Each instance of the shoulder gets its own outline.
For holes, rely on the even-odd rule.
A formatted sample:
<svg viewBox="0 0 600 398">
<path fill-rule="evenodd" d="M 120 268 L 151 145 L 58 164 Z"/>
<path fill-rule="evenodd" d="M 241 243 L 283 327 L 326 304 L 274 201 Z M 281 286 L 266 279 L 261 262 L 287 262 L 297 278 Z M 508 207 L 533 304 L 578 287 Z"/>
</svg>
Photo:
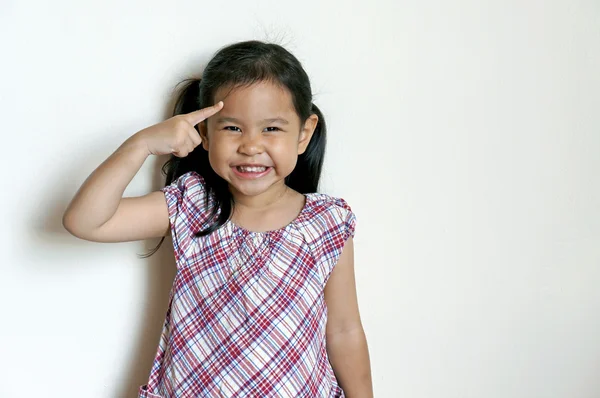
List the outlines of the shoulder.
<svg viewBox="0 0 600 398">
<path fill-rule="evenodd" d="M 183 174 L 177 178 L 170 184 L 166 186 L 162 189 L 163 191 L 176 189 L 180 191 L 185 191 L 197 189 L 203 189 L 205 185 L 204 178 L 200 174 L 195 171 L 190 171 Z"/>
<path fill-rule="evenodd" d="M 184 216 L 188 215 L 196 221 L 209 218 L 209 210 L 213 203 L 208 196 L 204 178 L 198 173 L 194 171 L 190 171 L 183 174 L 177 178 L 170 184 L 161 189 L 165 196 L 168 204 L 170 218 L 174 221 L 176 215 Z"/>
<path fill-rule="evenodd" d="M 194 171 L 190 171 L 183 174 L 177 178 L 171 183 L 162 188 L 161 190 L 165 195 L 169 203 L 187 201 L 206 201 L 205 195 L 206 191 L 205 179 L 198 173 Z"/>
<path fill-rule="evenodd" d="M 345 199 L 324 194 L 316 193 L 307 195 L 308 204 L 305 212 L 304 223 L 304 227 L 315 242 L 330 237 L 335 236 L 345 241 L 349 237 L 354 235 L 356 221 L 356 217 L 351 207 Z"/>
<path fill-rule="evenodd" d="M 310 205 L 308 209 L 308 218 L 313 221 L 328 221 L 340 219 L 344 219 L 348 217 L 355 217 L 351 207 L 345 199 L 338 197 L 331 196 L 326 194 L 317 193 L 309 195 Z"/>
<path fill-rule="evenodd" d="M 208 196 L 204 178 L 198 173 L 194 171 L 190 171 L 183 174 L 174 180 L 173 182 L 161 189 L 165 196 L 168 207 L 168 211 L 172 234 L 174 247 L 179 262 L 181 258 L 185 258 L 187 252 L 197 240 L 193 239 L 198 231 L 205 229 L 210 223 L 211 217 L 211 210 L 214 203 Z"/>
<path fill-rule="evenodd" d="M 347 242 L 355 234 L 356 222 L 356 217 L 349 204 L 345 199 L 324 194 L 307 194 L 307 206 L 302 231 L 314 257 L 323 287 L 325 285 Z"/>
<path fill-rule="evenodd" d="M 312 206 L 311 206 L 314 211 L 319 212 L 335 210 L 341 210 L 352 211 L 350 206 L 345 199 L 338 197 L 331 196 L 326 194 L 318 193 L 314 193 L 312 194 L 308 194 Z"/>
</svg>

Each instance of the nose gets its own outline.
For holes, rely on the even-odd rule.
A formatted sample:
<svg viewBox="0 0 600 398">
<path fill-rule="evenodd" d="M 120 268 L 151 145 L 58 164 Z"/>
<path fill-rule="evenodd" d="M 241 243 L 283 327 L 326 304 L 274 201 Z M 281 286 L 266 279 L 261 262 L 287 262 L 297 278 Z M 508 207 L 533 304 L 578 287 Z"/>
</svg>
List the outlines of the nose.
<svg viewBox="0 0 600 398">
<path fill-rule="evenodd" d="M 264 150 L 263 139 L 262 134 L 255 132 L 250 132 L 248 133 L 242 134 L 241 142 L 238 148 L 238 152 L 245 155 L 250 156 L 256 155 L 262 153 Z"/>
</svg>

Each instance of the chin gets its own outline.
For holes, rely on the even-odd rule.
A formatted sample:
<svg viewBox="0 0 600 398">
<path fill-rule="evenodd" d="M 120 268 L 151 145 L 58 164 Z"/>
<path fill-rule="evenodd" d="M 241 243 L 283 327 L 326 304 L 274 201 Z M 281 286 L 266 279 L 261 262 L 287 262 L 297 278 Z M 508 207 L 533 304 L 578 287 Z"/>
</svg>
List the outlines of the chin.
<svg viewBox="0 0 600 398">
<path fill-rule="evenodd" d="M 244 184 L 230 183 L 230 187 L 234 189 L 241 194 L 245 196 L 256 196 L 268 191 L 272 184 Z"/>
</svg>

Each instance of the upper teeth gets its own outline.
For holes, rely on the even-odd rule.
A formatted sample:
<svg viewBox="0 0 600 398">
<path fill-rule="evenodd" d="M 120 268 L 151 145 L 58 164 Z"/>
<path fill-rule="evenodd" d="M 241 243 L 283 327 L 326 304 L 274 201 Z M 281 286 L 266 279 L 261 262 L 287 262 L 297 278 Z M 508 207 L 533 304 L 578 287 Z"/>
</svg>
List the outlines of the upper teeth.
<svg viewBox="0 0 600 398">
<path fill-rule="evenodd" d="M 262 172 L 266 170 L 266 167 L 262 166 L 256 167 L 258 166 L 251 166 L 253 167 L 247 166 L 239 166 L 239 168 L 241 171 L 248 172 Z"/>
</svg>

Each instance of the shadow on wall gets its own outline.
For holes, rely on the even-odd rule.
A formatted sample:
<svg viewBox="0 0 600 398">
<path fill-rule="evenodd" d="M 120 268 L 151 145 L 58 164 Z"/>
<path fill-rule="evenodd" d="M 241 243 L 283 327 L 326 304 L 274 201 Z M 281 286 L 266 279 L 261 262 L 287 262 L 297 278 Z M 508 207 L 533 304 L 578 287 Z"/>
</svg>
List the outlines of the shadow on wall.
<svg viewBox="0 0 600 398">
<path fill-rule="evenodd" d="M 137 398 L 139 387 L 147 383 L 158 345 L 163 324 L 168 307 L 169 295 L 176 271 L 172 242 L 169 234 L 163 242 L 159 250 L 148 258 L 141 258 L 137 260 L 143 263 L 142 267 L 146 269 L 146 297 L 139 311 L 139 322 L 132 318 L 131 325 L 139 324 L 138 330 L 133 333 L 132 346 L 127 348 L 129 355 L 125 362 L 115 366 L 123 371 L 110 396 L 117 398 Z M 40 190 L 49 193 L 45 199 L 46 206 L 31 212 L 31 225 L 36 225 L 29 236 L 14 245 L 14 250 L 22 250 L 30 257 L 39 256 L 39 264 L 44 265 L 50 257 L 60 259 L 62 254 L 45 249 L 67 246 L 69 254 L 83 258 L 103 252 L 106 248 L 101 244 L 83 241 L 77 241 L 62 227 L 62 216 L 77 187 L 73 186 L 65 189 L 57 188 L 56 179 L 39 179 Z M 152 192 L 164 187 L 165 177 L 161 171 L 162 165 L 168 160 L 168 156 L 152 156 L 145 161 L 151 162 L 152 178 Z M 160 238 L 132 243 L 136 250 L 132 255 L 149 253 L 158 243 Z M 70 155 L 73 164 L 83 164 L 88 159 L 98 153 L 98 146 Z M 171 116 L 173 104 L 169 104 L 170 108 L 165 111 L 165 119 Z M 112 147 L 102 151 L 111 154 L 117 147 Z M 67 184 L 71 176 L 65 175 L 62 182 Z M 45 267 L 40 266 L 39 272 L 48 271 Z M 36 247 L 35 251 L 31 251 L 32 244 Z M 58 268 L 62 262 L 56 261 Z M 53 273 L 57 267 L 52 267 Z"/>
<path fill-rule="evenodd" d="M 136 258 L 146 270 L 145 299 L 139 310 L 138 320 L 132 318 L 130 326 L 139 325 L 132 335 L 132 346 L 127 348 L 128 356 L 123 363 L 117 364 L 116 368 L 123 369 L 120 379 L 115 381 L 115 388 L 109 396 L 117 398 L 135 398 L 138 394 L 139 387 L 147 383 L 150 372 L 159 342 L 161 331 L 168 307 L 169 295 L 176 270 L 171 237 L 167 236 L 163 242 L 159 250 L 148 258 Z M 69 247 L 69 254 L 83 258 L 106 249 L 102 244 L 77 240 L 66 232 L 62 226 L 62 215 L 68 203 L 71 199 L 69 190 L 56 190 L 55 187 L 47 192 L 62 192 L 59 196 L 48 198 L 49 208 L 45 209 L 44 217 L 37 214 L 32 222 L 41 225 L 33 239 L 41 238 L 37 245 L 40 253 L 48 253 L 42 249 L 47 245 L 58 246 L 65 245 Z M 152 163 L 152 192 L 161 188 L 165 185 L 165 177 L 161 171 L 161 167 L 169 157 L 151 157 L 146 160 Z M 147 254 L 157 245 L 160 239 L 153 239 L 134 243 L 130 246 L 136 251 L 130 255 Z M 82 153 L 81 158 L 86 156 Z"/>
<path fill-rule="evenodd" d="M 176 268 L 171 237 L 170 233 L 162 243 L 160 249 L 151 256 L 140 260 L 148 263 L 147 282 L 147 297 L 142 311 L 143 319 L 135 340 L 137 344 L 131 351 L 131 356 L 126 367 L 128 371 L 123 377 L 120 385 L 114 397 L 125 398 L 137 398 L 139 387 L 147 383 L 155 355 L 159 344 L 160 336 L 168 307 L 170 292 L 176 272 Z M 153 156 L 146 161 L 154 161 L 152 168 L 152 192 L 164 188 L 166 176 L 162 174 L 161 168 L 170 156 Z M 141 242 L 139 254 L 146 254 L 156 247 L 160 239 L 154 239 Z M 164 109 L 163 120 L 171 118 L 176 98 L 172 91 L 169 102 Z"/>
<path fill-rule="evenodd" d="M 171 240 L 167 237 L 158 251 L 149 258 L 139 260 L 148 262 L 147 283 L 147 295 L 144 306 L 140 310 L 143 317 L 135 339 L 136 345 L 132 347 L 130 357 L 126 366 L 127 371 L 123 376 L 121 384 L 116 392 L 115 397 L 129 398 L 136 397 L 140 386 L 147 383 L 149 375 L 158 345 L 163 324 L 168 306 L 169 294 L 175 274 L 175 263 L 172 251 L 173 249 Z M 157 242 L 146 241 L 143 250 L 143 254 L 156 246 Z"/>
<path fill-rule="evenodd" d="M 139 387 L 147 383 L 159 342 L 162 329 L 168 307 L 169 296 L 176 270 L 171 237 L 166 237 L 159 250 L 151 256 L 140 260 L 148 263 L 147 282 L 147 295 L 144 306 L 141 310 L 142 318 L 136 339 L 136 346 L 132 348 L 129 362 L 126 367 L 127 373 L 123 375 L 122 381 L 115 396 L 125 398 L 137 397 Z M 165 178 L 160 169 L 168 157 L 158 157 L 156 163 L 153 167 L 153 182 L 152 191 L 157 190 L 163 187 L 165 183 Z M 145 254 L 151 251 L 161 239 L 142 241 L 139 254 Z"/>
</svg>

